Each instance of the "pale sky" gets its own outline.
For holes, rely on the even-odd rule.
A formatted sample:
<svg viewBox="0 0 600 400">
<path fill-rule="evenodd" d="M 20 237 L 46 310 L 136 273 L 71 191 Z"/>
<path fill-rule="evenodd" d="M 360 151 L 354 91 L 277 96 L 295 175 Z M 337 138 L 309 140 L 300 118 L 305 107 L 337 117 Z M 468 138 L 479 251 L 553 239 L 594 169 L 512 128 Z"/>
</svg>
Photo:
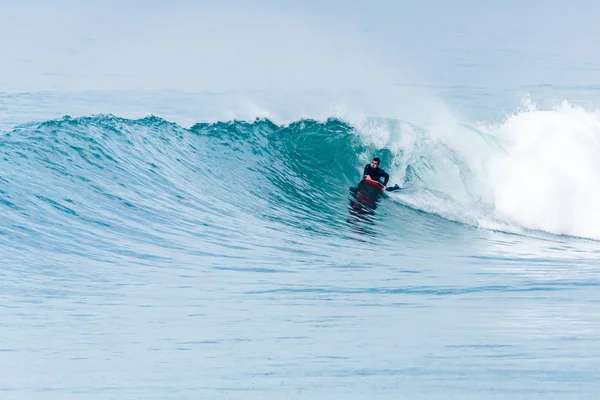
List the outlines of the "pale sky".
<svg viewBox="0 0 600 400">
<path fill-rule="evenodd" d="M 600 6 L 590 1 L 506 1 L 502 2 L 460 1 L 301 1 L 237 1 L 89 0 L 21 1 L 3 0 L 0 4 L 0 91 L 20 91 L 113 89 L 183 89 L 195 91 L 276 90 L 353 90 L 398 84 L 510 86 L 548 84 L 592 84 L 597 82 L 600 70 L 599 25 Z"/>
</svg>

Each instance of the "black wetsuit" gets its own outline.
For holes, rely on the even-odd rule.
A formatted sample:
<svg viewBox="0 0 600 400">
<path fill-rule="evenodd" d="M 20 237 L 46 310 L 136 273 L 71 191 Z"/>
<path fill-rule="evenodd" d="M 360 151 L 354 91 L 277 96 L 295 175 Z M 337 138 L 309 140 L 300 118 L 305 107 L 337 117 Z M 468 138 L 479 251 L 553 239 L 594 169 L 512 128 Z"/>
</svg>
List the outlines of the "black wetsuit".
<svg viewBox="0 0 600 400">
<path fill-rule="evenodd" d="M 385 186 L 387 186 L 387 184 L 389 180 L 389 175 L 382 169 L 378 167 L 376 168 L 372 168 L 370 164 L 367 164 L 364 169 L 363 178 L 363 179 L 368 175 L 369 175 L 371 179 L 377 181 Z M 381 178 L 385 178 L 383 182 L 382 183 Z"/>
</svg>

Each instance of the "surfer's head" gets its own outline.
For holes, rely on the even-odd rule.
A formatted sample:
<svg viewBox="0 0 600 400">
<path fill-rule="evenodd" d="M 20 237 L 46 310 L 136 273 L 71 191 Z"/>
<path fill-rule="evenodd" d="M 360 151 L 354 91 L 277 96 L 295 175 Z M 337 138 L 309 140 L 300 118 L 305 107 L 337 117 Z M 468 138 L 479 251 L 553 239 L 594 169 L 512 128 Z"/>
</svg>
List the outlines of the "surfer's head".
<svg viewBox="0 0 600 400">
<path fill-rule="evenodd" d="M 371 167 L 374 168 L 378 168 L 380 163 L 380 159 L 377 157 L 376 157 L 372 159 L 371 163 Z"/>
</svg>

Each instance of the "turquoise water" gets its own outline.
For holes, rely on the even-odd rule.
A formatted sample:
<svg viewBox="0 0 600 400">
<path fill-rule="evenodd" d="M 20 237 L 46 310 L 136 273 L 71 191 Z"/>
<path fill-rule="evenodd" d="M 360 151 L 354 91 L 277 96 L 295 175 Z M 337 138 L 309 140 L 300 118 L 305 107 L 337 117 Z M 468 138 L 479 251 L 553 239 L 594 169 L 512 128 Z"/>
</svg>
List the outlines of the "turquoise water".
<svg viewBox="0 0 600 400">
<path fill-rule="evenodd" d="M 458 2 L 224 1 L 31 1 L 4 1 L 0 7 L 0 148 L 0 400 L 211 399 L 600 399 L 600 103 L 597 6 L 594 2 Z M 365 164 L 376 155 L 401 190 L 380 196 L 355 190 Z"/>
<path fill-rule="evenodd" d="M 160 117 L 129 118 L 84 112 L 81 117 L 59 117 L 61 110 L 85 104 L 72 95 L 6 94 L 0 150 L 1 357 L 0 368 L 2 399 L 206 398 L 503 398 L 595 398 L 599 392 L 599 233 L 594 164 L 598 154 L 598 114 L 567 104 L 550 109 L 521 111 L 497 123 L 458 121 L 447 125 L 390 118 L 367 118 L 360 121 L 299 119 L 283 123 L 264 120 L 183 123 Z M 403 189 L 356 210 L 354 191 L 362 166 L 375 154 Z M 546 157 L 555 150 L 548 143 L 547 124 L 555 126 L 555 138 L 567 156 L 561 174 Z M 39 109 L 39 105 L 61 97 L 72 99 L 68 106 Z M 554 197 L 554 185 L 568 191 Z M 551 179 L 553 186 L 531 183 Z"/>
</svg>

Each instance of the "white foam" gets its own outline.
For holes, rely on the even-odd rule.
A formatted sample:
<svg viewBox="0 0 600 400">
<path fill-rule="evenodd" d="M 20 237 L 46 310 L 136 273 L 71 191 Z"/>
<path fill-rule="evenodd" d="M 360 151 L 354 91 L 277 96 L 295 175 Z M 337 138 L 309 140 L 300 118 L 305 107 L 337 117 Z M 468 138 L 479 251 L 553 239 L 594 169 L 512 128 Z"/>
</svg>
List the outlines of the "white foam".
<svg viewBox="0 0 600 400">
<path fill-rule="evenodd" d="M 555 233 L 600 239 L 600 113 L 587 111 L 579 107 L 573 107 L 564 101 L 560 106 L 548 111 L 535 110 L 516 114 L 508 118 L 505 123 L 495 129 L 494 133 L 504 144 L 507 153 L 497 155 L 487 163 L 490 189 L 493 195 L 496 214 L 525 227 Z"/>
<path fill-rule="evenodd" d="M 475 127 L 460 124 L 458 120 L 446 115 L 437 123 L 419 130 L 407 124 L 402 125 L 400 134 L 389 133 L 384 139 L 373 130 L 366 135 L 371 143 L 386 144 L 399 155 L 392 171 L 395 179 L 404 179 L 408 165 L 414 169 L 422 190 L 394 197 L 410 206 L 441 215 L 446 218 L 487 228 L 521 232 L 525 229 L 544 231 L 548 233 L 600 239 L 600 111 L 592 111 L 564 102 L 552 109 L 540 110 L 530 103 L 525 110 L 509 116 L 500 124 Z"/>
</svg>

